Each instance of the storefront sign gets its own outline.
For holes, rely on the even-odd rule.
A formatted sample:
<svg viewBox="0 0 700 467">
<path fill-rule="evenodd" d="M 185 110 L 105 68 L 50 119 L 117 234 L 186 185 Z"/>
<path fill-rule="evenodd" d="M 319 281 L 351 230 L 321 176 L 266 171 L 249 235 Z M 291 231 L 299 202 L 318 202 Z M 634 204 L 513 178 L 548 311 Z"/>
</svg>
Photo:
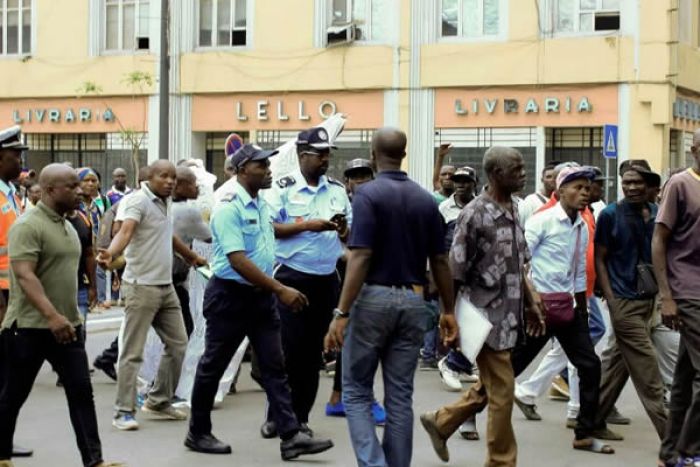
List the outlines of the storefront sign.
<svg viewBox="0 0 700 467">
<path fill-rule="evenodd" d="M 579 86 L 568 86 L 532 87 L 523 86 L 513 87 L 456 88 L 443 88 L 435 90 L 435 128 L 487 128 L 510 127 L 585 127 L 600 126 L 618 121 L 618 89 L 616 85 Z"/>
<path fill-rule="evenodd" d="M 270 101 L 272 100 L 258 100 L 255 104 L 255 109 L 252 114 L 255 119 L 259 121 L 267 121 L 273 119 L 280 121 L 290 121 L 290 115 L 288 107 L 288 103 L 282 100 Z M 326 120 L 339 111 L 335 102 L 330 100 L 323 100 L 316 108 L 319 117 Z M 311 120 L 311 116 L 307 113 L 307 106 L 304 100 L 298 100 L 291 110 L 292 116 L 298 120 L 303 122 Z M 236 120 L 243 122 L 250 120 L 249 110 L 244 102 L 240 101 L 236 101 L 235 105 L 236 113 Z"/>
<path fill-rule="evenodd" d="M 194 95 L 192 99 L 192 130 L 196 132 L 217 132 L 271 130 L 297 130 L 318 125 L 335 114 L 341 113 L 347 116 L 346 128 L 359 129 L 377 128 L 383 125 L 384 109 L 384 96 L 382 91 L 361 91 L 357 92 L 300 92 L 257 94 L 208 94 Z"/>
<path fill-rule="evenodd" d="M 33 122 L 38 123 L 73 123 L 77 122 L 86 123 L 97 122 L 101 121 L 108 122 L 112 122 L 116 119 L 113 112 L 109 107 L 102 111 L 95 111 L 89 108 L 79 108 L 75 110 L 71 108 L 64 109 L 52 108 L 37 108 L 39 109 L 13 110 L 12 117 L 14 123 L 19 124 L 29 123 Z"/>
<path fill-rule="evenodd" d="M 469 115 L 470 111 L 474 115 L 478 115 L 480 111 L 490 114 L 494 114 L 498 106 L 502 106 L 503 113 L 508 114 L 515 114 L 522 112 L 526 114 L 551 113 L 592 112 L 593 108 L 588 98 L 584 96 L 573 101 L 570 96 L 561 99 L 556 97 L 546 97 L 542 100 L 532 97 L 527 99 L 523 107 L 519 99 L 508 98 L 500 99 L 496 98 L 490 99 L 471 99 L 466 106 L 460 98 L 455 100 L 454 108 L 457 115 Z"/>
</svg>

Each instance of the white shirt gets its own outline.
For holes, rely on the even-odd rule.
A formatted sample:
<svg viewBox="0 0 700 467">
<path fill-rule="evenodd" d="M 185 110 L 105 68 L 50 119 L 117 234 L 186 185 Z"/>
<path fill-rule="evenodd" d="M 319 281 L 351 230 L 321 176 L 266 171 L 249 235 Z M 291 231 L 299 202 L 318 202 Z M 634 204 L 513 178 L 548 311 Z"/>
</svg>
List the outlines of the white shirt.
<svg viewBox="0 0 700 467">
<path fill-rule="evenodd" d="M 519 218 L 522 226 L 524 226 L 527 221 L 539 208 L 545 204 L 548 200 L 545 196 L 539 193 L 534 193 L 527 196 L 523 201 L 518 204 Z"/>
<path fill-rule="evenodd" d="M 590 208 L 594 216 L 594 219 L 597 223 L 598 217 L 602 211 L 607 205 L 604 201 L 600 200 L 590 205 Z"/>
<path fill-rule="evenodd" d="M 439 207 L 439 211 L 443 217 L 445 221 L 445 223 L 449 223 L 457 219 L 458 216 L 464 206 L 458 206 L 455 200 L 455 196 L 453 193 L 450 197 L 440 203 Z"/>
<path fill-rule="evenodd" d="M 536 216 L 532 216 L 525 225 L 525 237 L 532 256 L 530 276 L 537 291 L 541 293 L 548 293 L 565 292 L 572 293 L 583 292 L 587 291 L 586 274 L 586 256 L 588 241 L 588 228 L 579 213 L 573 224 L 559 202 L 553 207 L 541 212 Z M 577 232 L 581 232 L 576 264 L 574 266 L 574 259 L 576 254 Z"/>
<path fill-rule="evenodd" d="M 218 188 L 214 192 L 214 199 L 215 205 L 219 203 L 222 199 L 227 198 L 235 194 L 236 190 L 235 191 L 237 177 L 234 175 L 225 182 Z"/>
</svg>

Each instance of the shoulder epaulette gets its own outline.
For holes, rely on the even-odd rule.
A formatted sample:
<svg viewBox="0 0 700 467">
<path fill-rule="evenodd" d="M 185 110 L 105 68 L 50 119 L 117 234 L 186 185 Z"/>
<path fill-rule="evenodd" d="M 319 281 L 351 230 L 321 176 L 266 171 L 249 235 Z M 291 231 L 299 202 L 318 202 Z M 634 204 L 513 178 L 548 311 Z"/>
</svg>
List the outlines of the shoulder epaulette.
<svg viewBox="0 0 700 467">
<path fill-rule="evenodd" d="M 228 193 L 221 198 L 221 202 L 230 202 L 237 198 L 237 194 L 235 193 Z"/>
<path fill-rule="evenodd" d="M 328 177 L 328 182 L 335 185 L 345 188 L 345 186 L 343 183 L 336 179 L 332 177 Z"/>
<path fill-rule="evenodd" d="M 293 176 L 287 176 L 280 179 L 276 182 L 279 187 L 281 188 L 285 188 L 293 185 L 297 182 L 296 181 Z"/>
</svg>

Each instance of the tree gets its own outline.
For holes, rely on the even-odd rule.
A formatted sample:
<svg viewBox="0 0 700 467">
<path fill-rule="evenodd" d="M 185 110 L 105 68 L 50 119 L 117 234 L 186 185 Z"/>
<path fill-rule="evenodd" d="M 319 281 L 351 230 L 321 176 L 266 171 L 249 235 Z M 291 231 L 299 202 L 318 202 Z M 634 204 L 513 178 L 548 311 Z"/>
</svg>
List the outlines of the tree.
<svg viewBox="0 0 700 467">
<path fill-rule="evenodd" d="M 134 177 L 132 186 L 138 186 L 138 172 L 140 167 L 139 154 L 145 138 L 146 133 L 134 128 L 126 128 L 119 118 L 119 115 L 115 115 L 115 121 L 118 125 L 122 139 L 129 144 L 131 152 L 131 163 Z M 152 87 L 154 80 L 153 75 L 147 72 L 139 71 L 132 71 L 124 76 L 122 83 L 126 85 L 131 91 L 131 96 L 135 106 L 137 97 L 144 95 L 146 90 Z M 78 97 L 85 96 L 102 96 L 102 87 L 96 83 L 91 81 L 86 81 L 76 90 Z M 143 121 L 142 128 L 146 128 L 147 110 L 147 101 L 143 101 Z M 106 101 L 104 106 L 108 107 Z"/>
</svg>

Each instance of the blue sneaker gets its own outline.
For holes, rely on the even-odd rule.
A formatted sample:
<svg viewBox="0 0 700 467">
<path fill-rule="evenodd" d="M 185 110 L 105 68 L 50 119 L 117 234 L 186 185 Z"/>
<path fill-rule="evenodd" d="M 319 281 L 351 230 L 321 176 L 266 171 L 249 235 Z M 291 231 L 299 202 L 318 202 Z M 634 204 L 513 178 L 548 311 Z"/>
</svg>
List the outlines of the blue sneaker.
<svg viewBox="0 0 700 467">
<path fill-rule="evenodd" d="M 142 407 L 145 401 L 145 398 L 141 393 L 137 394 L 136 403 L 137 407 L 140 408 Z"/>
<path fill-rule="evenodd" d="M 114 417 L 112 421 L 112 425 L 116 428 L 123 431 L 131 431 L 138 430 L 139 426 L 138 422 L 135 419 L 133 414 L 129 412 L 118 412 Z"/>
<path fill-rule="evenodd" d="M 342 401 L 335 404 L 331 404 L 330 402 L 326 404 L 326 416 L 342 417 L 346 416 L 345 410 Z"/>
<path fill-rule="evenodd" d="M 372 404 L 371 408 L 374 419 L 376 425 L 384 425 L 386 421 L 386 413 L 383 407 L 375 400 Z"/>
<path fill-rule="evenodd" d="M 676 462 L 676 467 L 700 467 L 700 457 L 690 458 L 692 457 L 682 458 L 684 457 L 679 457 L 677 463 Z"/>
</svg>

